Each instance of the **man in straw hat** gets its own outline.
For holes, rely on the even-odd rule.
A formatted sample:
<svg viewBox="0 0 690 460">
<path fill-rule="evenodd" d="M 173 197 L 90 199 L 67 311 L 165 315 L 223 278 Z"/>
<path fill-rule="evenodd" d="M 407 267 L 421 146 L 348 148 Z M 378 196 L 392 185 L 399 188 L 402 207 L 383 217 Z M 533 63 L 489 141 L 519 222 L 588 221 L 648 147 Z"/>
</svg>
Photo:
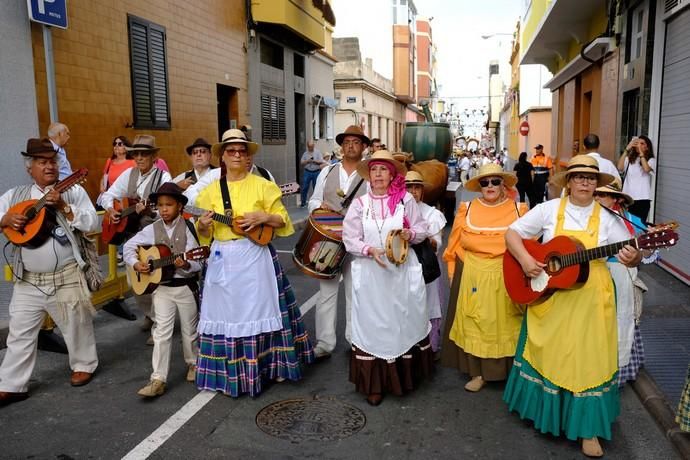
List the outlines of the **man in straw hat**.
<svg viewBox="0 0 690 460">
<path fill-rule="evenodd" d="M 616 374 L 618 370 L 618 352 L 615 296 L 610 274 L 603 259 L 588 261 L 588 278 L 579 288 L 557 290 L 550 297 L 527 309 L 518 341 L 515 359 L 504 395 L 510 409 L 518 412 L 520 416 L 534 421 L 536 429 L 558 436 L 563 433 L 571 440 L 582 439 L 582 450 L 585 455 L 598 457 L 604 454 L 597 438 L 611 439 L 611 426 L 620 411 Z M 566 188 L 566 196 L 539 205 L 512 224 L 506 233 L 507 248 L 520 264 L 524 273 L 536 283 L 549 281 L 543 264 L 527 251 L 522 239 L 541 237 L 546 244 L 558 235 L 579 239 L 587 250 L 618 242 L 618 217 L 602 209 L 594 199 L 595 189 L 610 183 L 614 177 L 600 171 L 596 159 L 586 155 L 578 155 L 570 159 L 565 170 L 553 178 L 554 184 Z M 625 266 L 634 267 L 641 261 L 641 251 L 627 244 L 615 256 Z M 559 417 L 543 417 L 553 407 L 567 408 Z"/>
<path fill-rule="evenodd" d="M 117 223 L 120 219 L 120 211 L 114 210 L 114 201 L 126 198 L 138 200 L 136 207 L 136 215 L 130 216 L 130 219 L 138 217 L 138 223 L 132 232 L 124 235 L 120 235 L 119 239 L 110 244 L 119 244 L 147 225 L 153 222 L 158 216 L 148 205 L 147 201 L 150 194 L 156 192 L 162 183 L 171 181 L 171 176 L 168 172 L 157 169 L 154 165 L 159 149 L 156 145 L 155 136 L 142 134 L 135 137 L 131 147 L 126 148 L 136 163 L 136 167 L 129 168 L 121 174 L 108 190 L 103 194 L 101 202 L 102 206 L 109 214 L 112 222 Z M 145 317 L 142 329 L 146 330 L 150 329 L 154 321 L 150 295 L 139 296 L 135 295 L 135 301 Z M 152 345 L 153 341 L 150 337 L 147 343 Z"/>
<path fill-rule="evenodd" d="M 184 172 L 175 177 L 172 181 L 185 191 L 190 186 L 195 183 L 210 171 L 216 167 L 211 164 L 211 145 L 203 138 L 198 138 L 190 145 L 185 149 L 191 161 L 192 169 Z"/>
<path fill-rule="evenodd" d="M 345 131 L 336 135 L 336 142 L 341 146 L 342 158 L 340 162 L 322 169 L 317 179 L 314 191 L 308 203 L 308 208 L 310 213 L 319 208 L 335 211 L 344 215 L 353 199 L 366 194 L 367 186 L 357 172 L 357 167 L 361 162 L 363 153 L 370 141 L 359 126 L 352 125 L 347 127 Z M 333 279 L 320 281 L 319 299 L 315 309 L 316 337 L 317 342 L 314 350 L 317 360 L 329 358 L 336 345 L 337 297 L 341 278 L 337 276 Z M 351 284 L 350 271 L 350 257 L 346 256 L 342 269 L 344 283 L 346 303 L 346 340 L 350 341 Z"/>
<path fill-rule="evenodd" d="M 0 406 L 28 398 L 28 383 L 36 362 L 37 336 L 46 312 L 54 319 L 61 331 L 69 354 L 69 364 L 72 371 L 71 382 L 73 386 L 84 385 L 90 381 L 98 363 L 91 313 L 93 309 L 90 296 L 82 270 L 85 266 L 74 229 L 85 233 L 97 230 L 98 220 L 95 210 L 85 190 L 77 184 L 60 193 L 52 187 L 58 182 L 59 169 L 57 155 L 49 139 L 28 139 L 26 151 L 22 152 L 32 184 L 13 188 L 0 197 L 0 228 L 21 231 L 28 222 L 25 215 L 9 210 L 12 206 L 30 199 L 43 199 L 58 220 L 46 242 L 37 247 L 13 246 L 13 278 L 19 282 L 15 283 L 9 308 L 10 318 L 7 352 L 0 368 Z"/>
</svg>

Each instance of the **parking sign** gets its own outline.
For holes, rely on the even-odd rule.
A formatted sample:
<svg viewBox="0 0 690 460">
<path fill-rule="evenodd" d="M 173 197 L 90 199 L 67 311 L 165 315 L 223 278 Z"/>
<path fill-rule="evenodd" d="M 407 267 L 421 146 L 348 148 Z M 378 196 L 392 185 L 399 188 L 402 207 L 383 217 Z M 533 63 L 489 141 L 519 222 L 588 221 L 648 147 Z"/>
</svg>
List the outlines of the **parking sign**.
<svg viewBox="0 0 690 460">
<path fill-rule="evenodd" d="M 32 21 L 59 28 L 66 29 L 67 27 L 67 19 L 66 0 L 27 0 L 29 16 Z"/>
</svg>

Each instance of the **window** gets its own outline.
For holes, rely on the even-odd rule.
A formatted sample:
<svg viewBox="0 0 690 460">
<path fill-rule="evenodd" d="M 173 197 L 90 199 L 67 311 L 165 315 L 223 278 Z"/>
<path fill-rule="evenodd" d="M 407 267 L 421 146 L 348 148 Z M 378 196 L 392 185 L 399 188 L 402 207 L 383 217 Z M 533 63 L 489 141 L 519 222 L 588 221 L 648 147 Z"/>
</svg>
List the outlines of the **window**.
<svg viewBox="0 0 690 460">
<path fill-rule="evenodd" d="M 260 57 L 261 63 L 268 65 L 281 70 L 284 70 L 284 55 L 282 47 L 268 40 L 261 38 Z"/>
<path fill-rule="evenodd" d="M 262 139 L 264 144 L 286 144 L 285 98 L 266 94 L 261 94 Z"/>
<path fill-rule="evenodd" d="M 164 27 L 133 16 L 128 15 L 132 91 L 134 126 L 136 128 L 170 129 L 171 124 L 168 95 L 168 81 L 166 47 L 166 32 Z"/>
<path fill-rule="evenodd" d="M 644 41 L 644 5 L 643 5 L 633 10 L 629 18 L 628 25 L 627 43 L 626 62 L 629 62 L 640 58 L 645 44 Z"/>
<path fill-rule="evenodd" d="M 305 60 L 304 56 L 300 55 L 301 54 L 294 53 L 294 74 L 295 76 L 304 77 L 305 75 Z"/>
<path fill-rule="evenodd" d="M 627 143 L 630 138 L 639 134 L 638 124 L 637 123 L 640 101 L 640 89 L 639 88 L 628 91 L 623 94 L 623 99 L 622 110 L 623 118 L 621 124 L 621 134 L 623 144 Z"/>
<path fill-rule="evenodd" d="M 327 139 L 329 140 L 334 138 L 334 108 L 328 106 L 325 100 L 319 96 L 315 96 L 314 99 L 313 126 L 313 136 L 314 140 L 323 139 Z"/>
</svg>

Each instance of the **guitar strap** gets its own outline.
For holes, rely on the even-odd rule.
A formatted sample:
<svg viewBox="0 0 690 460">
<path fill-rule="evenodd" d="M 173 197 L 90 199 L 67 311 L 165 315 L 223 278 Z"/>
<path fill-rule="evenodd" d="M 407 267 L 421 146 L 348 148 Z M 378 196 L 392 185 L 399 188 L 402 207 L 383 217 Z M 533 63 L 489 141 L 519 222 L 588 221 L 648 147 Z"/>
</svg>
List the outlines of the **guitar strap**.
<svg viewBox="0 0 690 460">
<path fill-rule="evenodd" d="M 622 215 L 605 206 L 600 203 L 599 203 L 602 208 L 606 210 L 610 213 L 617 217 L 626 221 L 638 229 L 646 233 L 647 232 L 647 228 L 643 227 Z"/>
<path fill-rule="evenodd" d="M 193 236 L 197 244 L 200 245 L 199 239 L 198 236 L 196 229 L 194 225 L 190 220 L 184 219 L 186 225 L 190 232 Z"/>
<path fill-rule="evenodd" d="M 347 209 L 351 203 L 365 179 L 361 178 L 355 188 L 352 191 L 341 203 L 341 205 L 343 209 Z"/>
<path fill-rule="evenodd" d="M 220 187 L 223 203 L 224 210 L 226 215 L 232 218 L 232 206 L 228 188 L 226 177 L 225 175 L 220 177 Z"/>
</svg>

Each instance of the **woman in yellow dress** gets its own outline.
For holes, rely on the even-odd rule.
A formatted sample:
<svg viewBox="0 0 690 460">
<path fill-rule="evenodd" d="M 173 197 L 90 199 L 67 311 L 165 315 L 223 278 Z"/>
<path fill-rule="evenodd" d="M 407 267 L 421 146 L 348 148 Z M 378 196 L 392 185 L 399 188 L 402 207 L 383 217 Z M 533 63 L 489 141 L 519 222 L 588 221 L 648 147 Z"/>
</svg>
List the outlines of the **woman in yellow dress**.
<svg viewBox="0 0 690 460">
<path fill-rule="evenodd" d="M 513 365 L 503 397 L 511 410 L 517 411 L 521 418 L 532 420 L 539 431 L 557 436 L 563 433 L 571 440 L 582 439 L 582 451 L 586 456 L 599 457 L 604 454 L 597 438 L 611 439 L 611 424 L 620 412 L 617 381 L 618 363 L 617 320 L 613 283 L 604 259 L 589 261 L 589 277 L 580 288 L 558 290 L 546 300 L 529 306 L 522 327 Z M 543 276 L 544 264 L 536 260 L 525 248 L 523 239 L 541 237 L 545 243 L 560 235 L 576 238 L 588 249 L 618 242 L 617 217 L 603 210 L 593 197 L 596 187 L 610 183 L 614 176 L 599 172 L 597 160 L 586 155 L 577 155 L 570 160 L 565 171 L 554 176 L 553 183 L 566 189 L 565 196 L 538 205 L 523 217 L 511 225 L 506 234 L 506 246 L 520 264 L 525 274 L 531 278 Z M 635 266 L 641 261 L 641 252 L 627 244 L 615 256 L 625 266 Z"/>
<path fill-rule="evenodd" d="M 518 178 L 512 173 L 504 172 L 500 165 L 490 163 L 481 167 L 478 174 L 464 185 L 467 190 L 480 192 L 481 196 L 469 202 L 461 203 L 456 214 L 444 259 L 447 263 L 449 277 L 460 276 L 460 286 L 456 302 L 449 302 L 445 336 L 446 340 L 442 348 L 442 365 L 456 367 L 472 378 L 465 386 L 466 391 L 477 392 L 489 381 L 505 380 L 510 370 L 517 343 L 522 317 L 522 309 L 511 301 L 505 289 L 502 268 L 502 257 L 506 249 L 504 238 L 507 227 L 527 211 L 526 203 L 517 203 L 506 196 L 506 190 L 516 184 Z M 461 261 L 462 268 L 456 266 L 456 260 Z"/>
</svg>

